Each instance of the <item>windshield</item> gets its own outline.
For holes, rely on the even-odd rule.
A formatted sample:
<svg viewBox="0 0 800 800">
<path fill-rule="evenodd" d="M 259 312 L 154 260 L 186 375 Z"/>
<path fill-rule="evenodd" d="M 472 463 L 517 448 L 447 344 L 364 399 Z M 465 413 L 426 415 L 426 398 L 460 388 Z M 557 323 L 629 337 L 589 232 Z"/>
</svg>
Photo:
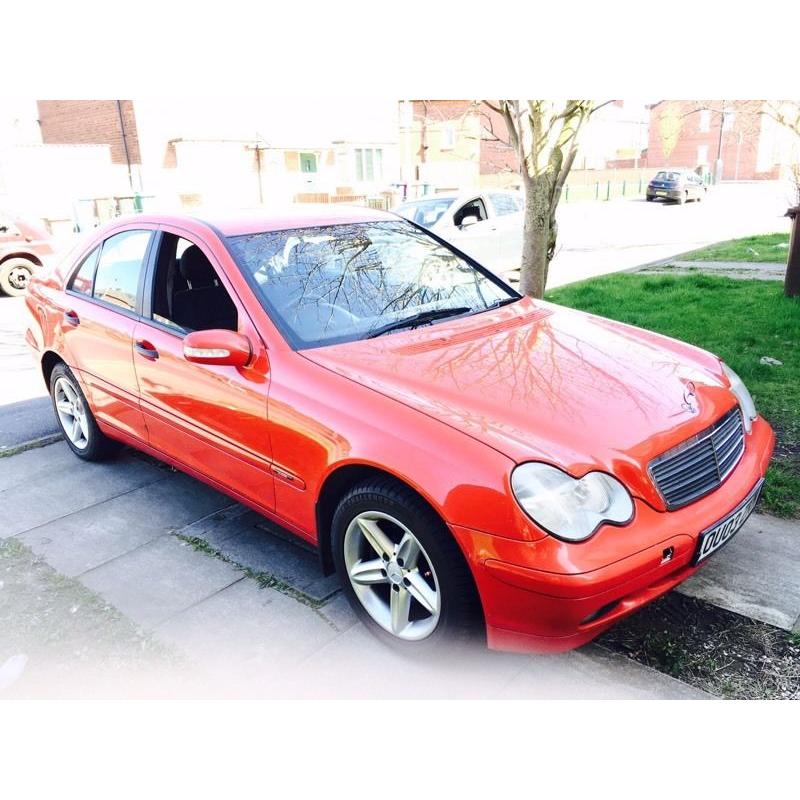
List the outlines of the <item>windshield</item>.
<svg viewBox="0 0 800 800">
<path fill-rule="evenodd" d="M 655 180 L 664 181 L 679 181 L 681 178 L 681 173 L 672 171 L 669 172 L 665 171 L 661 171 L 656 174 Z"/>
<path fill-rule="evenodd" d="M 250 278 L 268 312 L 295 349 L 357 340 L 401 327 L 406 319 L 409 327 L 446 320 L 449 314 L 474 313 L 519 297 L 515 291 L 474 267 L 423 231 L 399 219 L 395 221 L 350 224 L 251 234 L 227 238 L 231 250 L 246 275 Z"/>
<path fill-rule="evenodd" d="M 397 209 L 397 213 L 421 226 L 429 228 L 434 225 L 454 202 L 452 197 L 450 198 L 435 198 L 406 204 L 401 206 Z"/>
</svg>

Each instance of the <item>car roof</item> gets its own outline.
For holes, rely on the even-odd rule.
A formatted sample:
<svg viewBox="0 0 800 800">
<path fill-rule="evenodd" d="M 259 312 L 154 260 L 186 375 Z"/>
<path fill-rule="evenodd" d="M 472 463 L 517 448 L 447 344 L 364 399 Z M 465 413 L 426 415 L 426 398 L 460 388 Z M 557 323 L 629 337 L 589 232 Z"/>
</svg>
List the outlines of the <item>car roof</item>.
<svg viewBox="0 0 800 800">
<path fill-rule="evenodd" d="M 226 237 L 264 232 L 333 225 L 398 220 L 395 214 L 365 207 L 349 206 L 342 204 L 296 204 L 267 209 L 223 210 L 210 210 L 196 209 L 190 214 L 148 213 L 132 215 L 115 219 L 114 223 L 139 221 L 144 223 L 182 225 L 199 223 L 213 228 Z"/>
</svg>

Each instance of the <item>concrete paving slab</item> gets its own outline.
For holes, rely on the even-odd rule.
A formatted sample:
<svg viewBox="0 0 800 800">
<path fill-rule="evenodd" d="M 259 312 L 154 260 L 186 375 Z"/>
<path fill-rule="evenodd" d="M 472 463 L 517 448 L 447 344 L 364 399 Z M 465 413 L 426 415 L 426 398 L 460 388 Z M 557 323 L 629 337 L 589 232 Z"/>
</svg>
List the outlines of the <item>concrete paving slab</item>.
<svg viewBox="0 0 800 800">
<path fill-rule="evenodd" d="M 170 529 L 184 525 L 230 504 L 229 498 L 182 473 L 164 473 L 160 480 L 18 535 L 34 552 L 44 557 L 51 566 L 70 577 L 79 575 L 167 533 Z"/>
<path fill-rule="evenodd" d="M 710 695 L 673 678 L 618 654 L 614 654 L 596 645 L 589 645 L 578 650 L 556 655 L 538 655 L 531 657 L 530 662 L 502 691 L 503 698 L 534 699 L 711 699 Z"/>
<path fill-rule="evenodd" d="M 359 624 L 354 626 L 317 652 L 285 678 L 285 693 L 290 696 L 317 698 L 419 699 L 423 698 L 450 699 L 478 699 L 499 697 L 503 689 L 529 662 L 528 656 L 487 651 L 481 648 L 441 653 L 434 657 L 404 656 L 385 646 Z"/>
<path fill-rule="evenodd" d="M 177 649 L 191 660 L 192 667 L 230 682 L 232 691 L 262 692 L 279 695 L 283 692 L 289 678 L 299 664 L 339 635 L 333 626 L 313 609 L 273 589 L 261 588 L 256 581 L 246 578 L 165 621 L 155 630 L 155 637 L 167 645 Z"/>
<path fill-rule="evenodd" d="M 10 488 L 21 492 L 21 487 L 34 480 L 53 471 L 63 470 L 68 471 L 74 466 L 77 460 L 75 456 L 64 442 L 59 442 L 43 447 L 35 448 L 10 456 L 0 458 L 0 492 Z"/>
<path fill-rule="evenodd" d="M 283 532 L 257 513 L 238 506 L 180 529 L 180 535 L 201 538 L 228 558 L 246 568 L 271 575 L 318 602 L 323 602 L 339 591 L 339 582 L 335 575 L 326 577 L 322 575 L 317 554 L 287 532 Z"/>
<path fill-rule="evenodd" d="M 755 513 L 732 540 L 711 557 L 702 570 L 678 587 L 678 591 L 751 618 L 774 625 L 790 631 L 800 615 L 800 521 L 786 520 Z"/>
<path fill-rule="evenodd" d="M 84 585 L 100 594 L 135 622 L 145 628 L 151 628 L 242 579 L 242 573 L 227 563 L 197 551 L 172 536 L 163 536 L 83 574 L 80 579 Z"/>
<path fill-rule="evenodd" d="M 90 463 L 82 461 L 72 454 L 64 442 L 58 443 L 0 460 L 0 471 L 7 483 L 9 472 L 13 477 L 17 460 L 28 455 L 27 469 L 38 462 L 42 467 L 35 476 L 21 483 L 16 483 L 0 491 L 0 506 L 3 510 L 0 538 L 11 536 L 47 523 L 95 504 L 162 479 L 166 473 L 154 465 L 124 452 L 119 457 L 103 463 Z M 63 460 L 63 451 L 67 451 L 71 459 Z"/>
</svg>

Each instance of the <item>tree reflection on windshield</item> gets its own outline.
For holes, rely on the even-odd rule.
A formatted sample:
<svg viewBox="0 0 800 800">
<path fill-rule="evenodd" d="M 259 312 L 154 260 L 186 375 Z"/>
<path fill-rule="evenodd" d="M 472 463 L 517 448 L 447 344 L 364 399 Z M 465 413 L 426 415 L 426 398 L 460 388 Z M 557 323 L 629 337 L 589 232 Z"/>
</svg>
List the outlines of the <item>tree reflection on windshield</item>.
<svg viewBox="0 0 800 800">
<path fill-rule="evenodd" d="M 243 269 L 252 277 L 265 307 L 295 347 L 312 347 L 364 338 L 399 321 L 413 317 L 429 318 L 429 325 L 448 316 L 436 312 L 457 308 L 477 312 L 516 296 L 514 291 L 476 268 L 424 232 L 401 220 L 382 222 L 348 224 L 243 235 L 227 239 L 232 252 Z"/>
</svg>

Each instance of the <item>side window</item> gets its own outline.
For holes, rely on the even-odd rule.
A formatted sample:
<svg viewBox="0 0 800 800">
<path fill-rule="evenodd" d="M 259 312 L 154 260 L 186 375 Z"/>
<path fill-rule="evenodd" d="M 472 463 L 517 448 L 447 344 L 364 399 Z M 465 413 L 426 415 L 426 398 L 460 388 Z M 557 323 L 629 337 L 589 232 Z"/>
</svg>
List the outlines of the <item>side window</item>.
<svg viewBox="0 0 800 800">
<path fill-rule="evenodd" d="M 479 221 L 483 221 L 487 219 L 487 215 L 485 205 L 481 198 L 476 198 L 463 205 L 459 210 L 455 212 L 453 219 L 456 226 L 461 226 L 464 218 L 469 216 L 473 216 L 477 217 Z"/>
<path fill-rule="evenodd" d="M 151 235 L 150 231 L 139 230 L 124 232 L 111 237 L 104 242 L 97 267 L 94 288 L 94 297 L 128 310 L 135 310 L 139 281 L 147 248 Z"/>
<path fill-rule="evenodd" d="M 520 209 L 517 199 L 513 195 L 502 193 L 491 193 L 489 197 L 497 215 L 500 216 L 517 213 Z"/>
<path fill-rule="evenodd" d="M 173 328 L 180 333 L 197 330 L 219 329 L 238 330 L 238 313 L 234 303 L 211 263 L 199 246 L 184 238 L 173 234 L 164 233 L 161 239 L 153 282 L 152 309 L 151 318 L 160 324 Z"/>
<path fill-rule="evenodd" d="M 69 287 L 73 291 L 90 296 L 92 295 L 95 269 L 100 251 L 99 245 L 84 259 L 79 269 L 73 277 Z"/>
</svg>

